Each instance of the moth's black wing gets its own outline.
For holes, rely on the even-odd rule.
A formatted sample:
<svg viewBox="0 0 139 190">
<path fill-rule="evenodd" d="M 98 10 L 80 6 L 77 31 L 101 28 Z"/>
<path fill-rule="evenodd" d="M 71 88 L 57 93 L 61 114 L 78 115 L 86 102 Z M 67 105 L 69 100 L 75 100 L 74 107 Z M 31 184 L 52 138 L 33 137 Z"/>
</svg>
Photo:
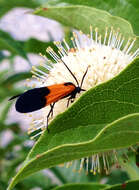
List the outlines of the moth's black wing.
<svg viewBox="0 0 139 190">
<path fill-rule="evenodd" d="M 15 106 L 17 111 L 21 113 L 27 113 L 31 112 L 36 111 L 46 106 L 46 97 L 50 92 L 48 88 L 46 87 L 42 87 L 40 88 L 36 88 L 29 90 L 24 93 L 20 95 L 19 95 L 19 97 L 16 102 Z M 17 96 L 10 98 L 13 99 L 17 97 L 18 97 L 18 94 Z"/>
</svg>

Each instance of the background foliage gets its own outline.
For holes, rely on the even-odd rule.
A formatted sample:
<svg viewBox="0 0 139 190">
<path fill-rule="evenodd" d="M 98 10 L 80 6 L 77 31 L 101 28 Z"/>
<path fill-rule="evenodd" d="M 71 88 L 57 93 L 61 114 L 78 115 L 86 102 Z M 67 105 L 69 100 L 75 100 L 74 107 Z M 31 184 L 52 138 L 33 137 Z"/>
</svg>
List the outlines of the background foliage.
<svg viewBox="0 0 139 190">
<path fill-rule="evenodd" d="M 49 42 L 44 42 L 34 38 L 32 38 L 22 41 L 15 39 L 10 33 L 6 32 L 1 29 L 0 32 L 0 138 L 3 139 L 2 137 L 9 131 L 12 137 L 4 146 L 2 141 L 0 141 L 0 189 L 6 189 L 9 182 L 13 176 L 17 173 L 17 169 L 25 159 L 31 148 L 29 137 L 21 128 L 20 123 L 16 122 L 7 122 L 8 116 L 12 103 L 8 102 L 8 98 L 16 94 L 24 91 L 24 88 L 21 82 L 27 78 L 31 77 L 29 70 L 24 72 L 15 72 L 15 57 L 19 56 L 26 60 L 27 67 L 30 68 L 31 64 L 28 54 L 32 53 L 36 54 L 40 53 L 45 54 L 45 49 L 52 44 L 53 40 L 51 36 Z M 89 25 L 93 23 L 95 26 L 99 25 L 102 30 L 104 23 L 96 21 L 95 17 L 100 16 L 99 13 L 110 16 L 108 13 L 112 14 L 112 16 L 119 16 L 122 18 L 112 17 L 125 35 L 139 35 L 139 5 L 138 0 L 125 0 L 121 1 L 119 0 L 115 1 L 111 0 L 86 0 L 88 1 L 80 0 L 51 0 L 40 0 L 36 1 L 32 0 L 9 0 L 11 1 L 0 0 L 0 16 L 1 18 L 14 8 L 20 7 L 29 8 L 39 8 L 33 13 L 59 21 L 62 25 L 66 39 L 70 34 L 72 28 L 81 29 L 86 33 L 89 31 Z M 87 176 L 84 171 L 80 174 L 72 172 L 72 168 L 65 168 L 53 167 L 47 170 L 36 173 L 20 182 L 16 185 L 15 189 L 24 189 L 28 190 L 38 187 L 41 189 L 79 189 L 83 188 L 88 189 L 119 189 L 123 187 L 126 189 L 132 189 L 130 188 L 138 189 L 139 172 L 135 162 L 138 162 L 138 156 L 133 154 L 131 157 L 132 162 L 125 165 L 126 170 L 121 170 L 113 169 L 111 174 L 108 176 L 104 173 L 94 176 L 90 172 Z M 68 15 L 72 10 L 72 15 L 75 15 L 74 19 L 67 21 Z M 113 19 L 110 23 L 106 18 L 106 25 L 110 27 L 113 23 Z M 42 12 L 42 7 L 49 7 L 49 11 Z M 133 77 L 138 75 L 138 69 L 131 68 L 135 71 Z M 93 18 L 89 16 L 92 11 L 97 14 Z M 8 61 L 8 65 L 6 68 L 2 66 L 5 61 Z M 127 185 L 124 185 L 125 181 L 130 179 L 138 181 L 129 181 Z M 88 15 L 87 20 L 83 20 L 84 14 Z M 36 154 L 34 150 L 30 156 L 29 159 Z M 10 53 L 5 54 L 3 50 L 6 50 Z M 124 21 L 120 18 L 126 19 L 129 23 Z M 137 133 L 138 126 L 134 126 Z M 71 134 L 66 134 L 67 140 L 70 135 Z M 60 185 L 64 185 L 65 184 L 69 184 L 61 187 L 57 187 Z M 101 12 L 102 9 L 109 13 Z M 137 96 L 134 100 L 138 100 L 138 93 Z M 75 140 L 82 140 L 75 137 Z M 80 184 L 73 185 L 76 183 L 84 183 Z M 134 87 L 132 83 L 130 88 Z M 136 112 L 138 113 L 138 108 L 136 108 Z M 105 185 L 101 185 L 101 183 L 105 183 Z M 136 64 L 139 62 L 136 59 Z M 54 129 L 57 130 L 59 126 Z M 139 117 L 137 115 L 133 117 Z M 53 143 L 51 146 L 55 146 Z M 69 114 L 70 112 L 64 113 Z M 41 6 L 41 8 L 37 7 Z M 136 44 L 137 48 L 138 44 Z M 127 114 L 133 113 L 131 112 Z"/>
</svg>

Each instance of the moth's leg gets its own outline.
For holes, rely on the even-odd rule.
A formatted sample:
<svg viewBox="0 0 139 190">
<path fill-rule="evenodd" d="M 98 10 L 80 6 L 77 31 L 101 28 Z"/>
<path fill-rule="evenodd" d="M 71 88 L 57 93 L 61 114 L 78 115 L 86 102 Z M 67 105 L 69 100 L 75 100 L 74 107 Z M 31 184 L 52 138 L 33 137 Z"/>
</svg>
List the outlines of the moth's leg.
<svg viewBox="0 0 139 190">
<path fill-rule="evenodd" d="M 48 125 L 48 121 L 51 113 L 51 115 L 53 115 L 53 111 L 55 103 L 55 102 L 52 104 L 50 104 L 50 111 L 48 112 L 47 119 L 47 126 L 46 127 L 48 132 L 49 132 Z"/>
<path fill-rule="evenodd" d="M 71 96 L 68 98 L 67 105 L 68 108 L 69 104 L 69 103 L 73 103 L 75 99 L 75 96 Z"/>
<path fill-rule="evenodd" d="M 72 97 L 69 97 L 67 103 L 67 108 L 68 108 L 71 98 Z"/>
<path fill-rule="evenodd" d="M 50 106 L 52 109 L 51 113 L 51 117 L 53 117 L 53 111 L 54 105 L 52 104 L 50 104 Z"/>
</svg>

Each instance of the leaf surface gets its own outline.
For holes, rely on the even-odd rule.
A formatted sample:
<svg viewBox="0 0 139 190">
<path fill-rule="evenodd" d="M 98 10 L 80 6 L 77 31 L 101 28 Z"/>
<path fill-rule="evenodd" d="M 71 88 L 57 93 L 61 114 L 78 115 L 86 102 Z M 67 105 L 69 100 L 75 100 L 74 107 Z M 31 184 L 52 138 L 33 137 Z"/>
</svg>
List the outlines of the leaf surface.
<svg viewBox="0 0 139 190">
<path fill-rule="evenodd" d="M 129 21 L 132 25 L 134 31 L 136 35 L 139 35 L 139 24 L 138 19 L 139 21 L 139 5 L 138 0 L 117 0 L 115 1 L 111 0 L 107 0 L 101 1 L 103 0 L 85 0 L 87 1 L 79 0 L 60 0 L 56 0 L 54 1 L 48 0 L 46 4 L 44 5 L 51 6 L 72 6 L 79 5 L 93 7 L 99 9 L 104 10 L 108 12 L 114 16 L 118 16 L 123 18 Z"/>
<path fill-rule="evenodd" d="M 25 1 L 27 0 L 19 0 L 21 1 L 13 0 L 8 1 L 2 0 L 0 0 L 0 17 L 1 17 L 6 13 L 12 9 L 16 7 L 24 7 L 31 8 L 35 8 L 40 5 L 39 2 L 31 0 Z"/>
<path fill-rule="evenodd" d="M 78 30 L 82 30 L 86 34 L 90 33 L 90 25 L 94 28 L 92 29 L 98 28 L 99 34 L 101 34 L 102 38 L 103 38 L 105 31 L 106 27 L 110 28 L 113 27 L 115 31 L 119 28 L 122 35 L 124 35 L 125 40 L 123 44 L 124 46 L 130 36 L 131 37 L 135 38 L 131 24 L 127 21 L 122 18 L 115 16 L 113 16 L 107 12 L 103 10 L 97 9 L 96 8 L 84 5 L 75 5 L 63 6 L 63 3 L 62 6 L 58 4 L 58 6 L 49 6 L 49 4 L 45 4 L 38 8 L 32 13 L 34 14 L 52 19 L 56 20 L 57 21 L 66 26 L 69 26 Z M 136 36 L 136 41 L 132 50 L 134 51 L 137 49 L 139 42 L 139 37 Z"/>
<path fill-rule="evenodd" d="M 26 59 L 27 59 L 27 56 L 23 48 L 22 49 L 22 45 L 17 41 L 11 37 L 8 33 L 1 30 L 0 31 L 0 50 L 7 50 L 14 54 L 15 55 L 19 55 Z"/>
<path fill-rule="evenodd" d="M 58 115 L 49 125 L 50 132 L 49 134 L 45 131 L 29 154 L 22 167 L 17 174 L 13 180 L 9 188 L 10 189 L 19 181 L 29 175 L 42 169 L 47 168 L 69 161 L 85 157 L 91 156 L 92 154 L 128 147 L 139 142 L 139 72 L 139 59 L 137 58 L 123 71 L 117 76 L 111 80 L 98 86 L 88 91 L 81 96 L 68 110 L 63 113 Z M 126 140 L 128 135 L 128 141 Z"/>
<path fill-rule="evenodd" d="M 139 188 L 139 181 L 137 180 L 135 181 L 130 181 L 126 182 L 123 184 L 113 185 L 105 188 L 102 190 L 124 190 L 122 189 L 127 190 L 132 190 L 130 189 L 138 190 Z"/>
<path fill-rule="evenodd" d="M 108 186 L 108 185 L 93 183 L 90 183 L 86 184 L 68 184 L 54 188 L 52 189 L 55 190 L 93 190 L 91 189 L 95 190 L 99 190 L 104 189 L 104 187 Z"/>
</svg>

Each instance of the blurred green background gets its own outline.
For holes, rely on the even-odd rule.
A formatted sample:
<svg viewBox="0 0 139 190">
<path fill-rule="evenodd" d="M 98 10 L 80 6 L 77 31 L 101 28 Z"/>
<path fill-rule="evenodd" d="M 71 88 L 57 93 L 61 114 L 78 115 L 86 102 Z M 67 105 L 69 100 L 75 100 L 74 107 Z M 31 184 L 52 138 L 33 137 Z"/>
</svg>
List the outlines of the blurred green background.
<svg viewBox="0 0 139 190">
<path fill-rule="evenodd" d="M 14 107 L 14 103 L 8 101 L 9 97 L 22 92 L 26 89 L 25 85 L 25 79 L 32 77 L 30 71 L 32 65 L 36 65 L 42 58 L 37 54 L 41 52 L 44 54 L 47 47 L 55 40 L 61 40 L 66 34 L 66 37 L 70 35 L 71 28 L 62 26 L 58 23 L 54 21 L 29 14 L 30 10 L 39 6 L 44 0 L 37 1 L 33 0 L 12 0 L 8 1 L 2 0 L 0 2 L 0 77 L 0 190 L 6 189 L 10 179 L 15 175 L 22 162 L 23 162 L 34 143 L 27 134 L 27 127 L 29 123 L 25 118 L 25 117 L 16 112 Z M 19 190 L 35 190 L 40 189 L 47 190 L 59 185 L 70 183 L 83 182 L 81 183 L 96 182 L 110 184 L 122 183 L 129 179 L 128 174 L 123 169 L 112 169 L 112 173 L 108 176 L 104 173 L 94 176 L 90 172 L 87 176 L 83 170 L 81 174 L 71 171 L 74 168 L 56 167 L 46 170 L 44 170 L 31 176 L 19 183 L 17 185 L 15 189 Z M 137 8 L 134 0 L 132 4 L 129 3 L 132 1 L 109 1 L 109 5 L 106 1 L 98 1 L 90 2 L 89 6 L 93 6 L 102 9 L 104 9 L 114 15 L 118 15 L 131 21 L 135 33 L 138 34 L 138 19 L 134 17 L 134 13 L 138 14 L 138 6 Z M 85 1 L 76 1 L 76 3 L 82 4 L 86 4 Z M 123 15 L 123 10 L 128 4 L 128 8 Z M 131 10 L 133 14 L 129 17 L 128 15 Z M 50 2 L 56 2 L 55 0 Z"/>
</svg>

